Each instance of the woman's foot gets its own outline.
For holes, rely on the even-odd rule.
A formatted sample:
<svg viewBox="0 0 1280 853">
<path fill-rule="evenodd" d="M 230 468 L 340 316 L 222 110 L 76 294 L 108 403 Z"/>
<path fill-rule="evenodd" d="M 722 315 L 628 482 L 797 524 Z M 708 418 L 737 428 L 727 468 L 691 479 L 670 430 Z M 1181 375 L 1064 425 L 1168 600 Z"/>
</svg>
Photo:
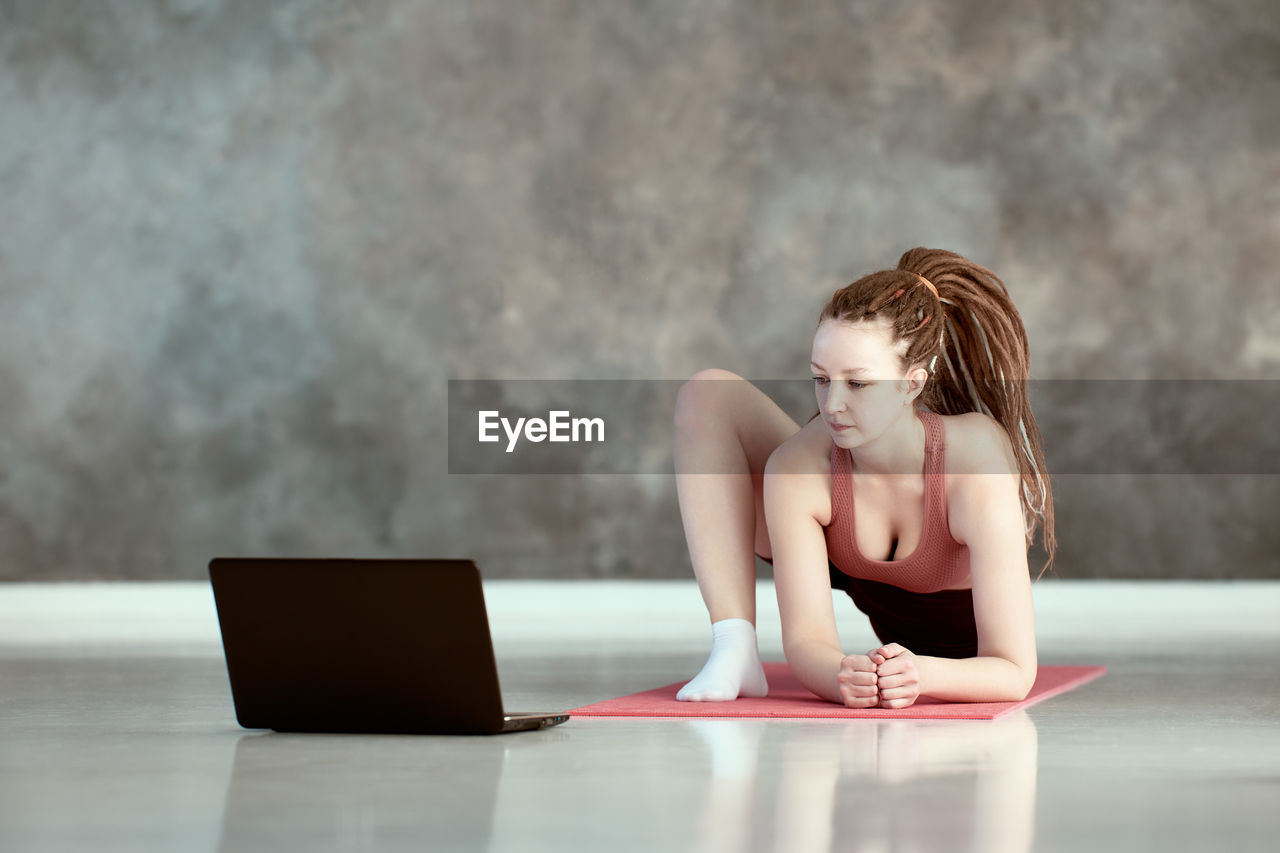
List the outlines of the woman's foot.
<svg viewBox="0 0 1280 853">
<path fill-rule="evenodd" d="M 681 701 L 730 701 L 742 696 L 761 697 L 766 696 L 768 687 L 759 655 L 755 627 L 748 619 L 730 618 L 713 623 L 713 646 L 707 661 L 699 673 L 678 691 L 676 698 Z"/>
</svg>

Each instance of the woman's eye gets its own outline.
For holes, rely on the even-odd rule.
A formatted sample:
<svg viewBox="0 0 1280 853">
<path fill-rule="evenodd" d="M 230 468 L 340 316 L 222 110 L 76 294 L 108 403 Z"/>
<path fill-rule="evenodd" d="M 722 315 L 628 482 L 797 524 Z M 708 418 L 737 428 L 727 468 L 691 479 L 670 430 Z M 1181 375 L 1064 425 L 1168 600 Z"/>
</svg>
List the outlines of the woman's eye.
<svg viewBox="0 0 1280 853">
<path fill-rule="evenodd" d="M 867 383 L 860 383 L 849 379 L 848 384 L 855 389 L 860 389 L 866 386 Z M 813 380 L 818 384 L 822 384 L 826 382 L 826 377 L 812 376 Z"/>
</svg>

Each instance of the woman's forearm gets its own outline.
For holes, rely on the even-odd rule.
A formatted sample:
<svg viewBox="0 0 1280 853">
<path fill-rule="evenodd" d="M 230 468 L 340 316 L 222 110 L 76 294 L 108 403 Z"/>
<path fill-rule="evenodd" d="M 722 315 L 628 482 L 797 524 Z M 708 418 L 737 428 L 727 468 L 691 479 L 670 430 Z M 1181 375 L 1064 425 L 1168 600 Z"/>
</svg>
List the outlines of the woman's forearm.
<svg viewBox="0 0 1280 853">
<path fill-rule="evenodd" d="M 787 662 L 791 670 L 805 687 L 820 697 L 843 705 L 844 701 L 839 689 L 837 678 L 842 661 L 845 655 L 841 650 L 819 642 L 806 642 L 786 651 Z"/>
<path fill-rule="evenodd" d="M 1020 701 L 1025 699 L 1035 679 L 1035 672 L 1028 673 L 1009 660 L 994 656 L 986 656 L 956 659 L 917 655 L 916 664 L 919 677 L 920 695 L 951 702 L 991 702 Z"/>
</svg>

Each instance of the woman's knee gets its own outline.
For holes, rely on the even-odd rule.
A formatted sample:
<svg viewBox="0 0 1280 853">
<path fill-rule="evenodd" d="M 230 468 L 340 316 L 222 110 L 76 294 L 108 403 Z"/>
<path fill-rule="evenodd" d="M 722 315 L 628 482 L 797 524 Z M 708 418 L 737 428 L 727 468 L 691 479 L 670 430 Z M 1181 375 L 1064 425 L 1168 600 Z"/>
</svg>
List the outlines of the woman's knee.
<svg viewBox="0 0 1280 853">
<path fill-rule="evenodd" d="M 698 371 L 682 384 L 678 392 L 674 412 L 675 423 L 679 426 L 695 426 L 704 423 L 708 412 L 713 409 L 723 388 L 717 387 L 723 380 L 745 380 L 737 374 L 720 368 L 709 368 Z"/>
</svg>

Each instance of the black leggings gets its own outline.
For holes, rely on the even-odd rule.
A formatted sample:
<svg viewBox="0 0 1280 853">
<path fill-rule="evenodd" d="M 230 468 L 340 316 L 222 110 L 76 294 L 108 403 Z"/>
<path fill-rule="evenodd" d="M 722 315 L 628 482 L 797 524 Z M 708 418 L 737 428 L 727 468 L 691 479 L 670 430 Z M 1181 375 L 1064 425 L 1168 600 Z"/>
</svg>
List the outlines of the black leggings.
<svg viewBox="0 0 1280 853">
<path fill-rule="evenodd" d="M 977 636 L 971 589 L 956 589 L 925 593 L 912 592 L 889 584 L 851 577 L 842 572 L 829 560 L 830 588 L 843 590 L 849 595 L 857 609 L 867 615 L 875 635 L 884 644 L 896 642 L 915 654 L 949 658 L 967 658 L 977 656 Z M 772 558 L 762 558 L 771 565 Z"/>
</svg>

